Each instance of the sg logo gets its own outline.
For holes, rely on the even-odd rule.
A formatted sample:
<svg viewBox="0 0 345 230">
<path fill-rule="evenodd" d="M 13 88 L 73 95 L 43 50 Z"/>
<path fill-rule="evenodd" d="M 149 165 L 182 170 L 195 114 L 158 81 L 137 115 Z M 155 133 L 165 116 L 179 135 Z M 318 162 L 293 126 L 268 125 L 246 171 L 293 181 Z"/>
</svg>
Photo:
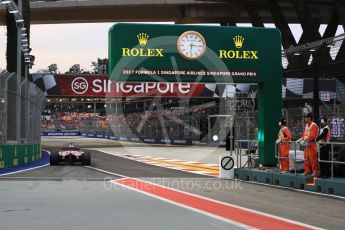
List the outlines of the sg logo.
<svg viewBox="0 0 345 230">
<path fill-rule="evenodd" d="M 74 93 L 79 94 L 84 94 L 88 89 L 88 83 L 86 79 L 82 77 L 78 77 L 74 79 L 71 84 L 71 87 Z"/>
</svg>

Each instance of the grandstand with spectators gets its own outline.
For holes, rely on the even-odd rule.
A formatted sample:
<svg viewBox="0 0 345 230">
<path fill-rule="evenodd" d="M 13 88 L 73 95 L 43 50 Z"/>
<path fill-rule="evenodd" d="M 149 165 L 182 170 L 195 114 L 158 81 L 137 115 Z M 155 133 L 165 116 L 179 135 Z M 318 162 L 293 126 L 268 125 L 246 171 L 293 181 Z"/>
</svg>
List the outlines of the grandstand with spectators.
<svg viewBox="0 0 345 230">
<path fill-rule="evenodd" d="M 248 101 L 251 106 L 237 111 L 236 122 L 236 139 L 256 139 L 257 107 L 256 102 L 257 86 L 253 84 L 224 85 L 220 84 L 194 84 L 179 83 L 186 89 L 184 93 L 178 92 L 179 88 L 178 83 L 171 86 L 172 91 L 158 95 L 158 84 L 150 83 L 142 83 L 141 89 L 148 89 L 146 95 L 132 86 L 138 83 L 111 86 L 107 82 L 107 75 L 72 75 L 50 74 L 33 74 L 33 81 L 47 94 L 47 106 L 42 115 L 42 132 L 78 132 L 85 135 L 99 135 L 112 136 L 138 140 L 134 138 L 179 139 L 189 139 L 195 143 L 203 143 L 207 144 L 214 143 L 211 137 L 214 133 L 221 136 L 218 144 L 222 144 L 229 130 L 224 125 L 225 120 L 211 116 L 227 114 L 229 107 L 228 101 L 235 97 Z M 303 130 L 303 114 L 312 111 L 313 96 L 312 79 L 304 78 L 284 78 L 283 83 L 283 95 L 284 113 L 291 129 L 294 139 L 298 139 Z M 330 118 L 332 130 L 332 139 L 342 140 L 344 136 L 344 102 L 343 95 L 345 87 L 341 81 L 329 78 L 320 80 L 321 114 Z M 87 88 L 79 92 L 75 85 L 76 81 L 81 85 L 86 82 Z M 159 87 L 167 89 L 167 85 Z"/>
</svg>

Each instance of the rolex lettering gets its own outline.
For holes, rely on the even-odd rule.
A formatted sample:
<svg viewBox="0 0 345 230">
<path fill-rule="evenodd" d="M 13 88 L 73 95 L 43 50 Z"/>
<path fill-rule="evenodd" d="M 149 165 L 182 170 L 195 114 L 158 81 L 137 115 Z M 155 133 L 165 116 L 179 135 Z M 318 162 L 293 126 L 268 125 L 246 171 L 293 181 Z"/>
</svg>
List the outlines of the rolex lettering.
<svg viewBox="0 0 345 230">
<path fill-rule="evenodd" d="M 121 53 L 123 57 L 164 57 L 164 50 L 160 48 L 144 48 L 147 44 L 149 40 L 149 35 L 145 33 L 139 33 L 137 36 L 138 44 L 143 48 L 123 48 L 121 49 Z"/>
<path fill-rule="evenodd" d="M 254 50 L 241 50 L 244 44 L 245 39 L 244 38 L 243 36 L 238 35 L 233 38 L 234 49 L 225 49 L 219 50 L 219 58 L 222 59 L 247 59 L 251 60 L 259 59 L 259 55 L 258 51 Z"/>
</svg>

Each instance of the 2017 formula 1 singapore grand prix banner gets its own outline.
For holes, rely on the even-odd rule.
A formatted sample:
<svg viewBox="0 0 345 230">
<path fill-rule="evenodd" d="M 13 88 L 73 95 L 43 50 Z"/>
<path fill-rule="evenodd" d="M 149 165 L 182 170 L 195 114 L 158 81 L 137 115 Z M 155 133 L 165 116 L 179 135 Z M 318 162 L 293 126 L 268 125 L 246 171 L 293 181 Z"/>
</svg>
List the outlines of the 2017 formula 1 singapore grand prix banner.
<svg viewBox="0 0 345 230">
<path fill-rule="evenodd" d="M 281 34 L 277 29 L 259 28 L 250 28 L 211 26 L 181 25 L 133 24 L 119 23 L 110 28 L 108 52 L 109 58 L 109 73 L 110 79 L 119 82 L 163 82 L 214 83 L 258 83 L 258 102 L 259 113 L 258 132 L 259 162 L 264 165 L 275 165 L 277 161 L 274 155 L 274 142 L 277 131 L 277 122 L 282 114 L 282 99 Z"/>
</svg>

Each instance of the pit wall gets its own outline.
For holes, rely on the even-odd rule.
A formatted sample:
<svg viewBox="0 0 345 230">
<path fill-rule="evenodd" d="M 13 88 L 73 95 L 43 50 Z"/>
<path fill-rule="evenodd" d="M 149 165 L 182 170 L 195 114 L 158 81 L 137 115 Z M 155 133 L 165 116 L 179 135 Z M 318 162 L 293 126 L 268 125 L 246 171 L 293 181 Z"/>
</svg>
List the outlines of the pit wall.
<svg viewBox="0 0 345 230">
<path fill-rule="evenodd" d="M 0 170 L 2 169 L 6 169 L 18 166 L 26 165 L 31 163 L 42 159 L 41 145 L 39 144 L 7 144 L 5 145 L 0 145 Z"/>
<path fill-rule="evenodd" d="M 334 178 L 332 181 L 330 178 L 326 179 L 308 177 L 297 174 L 292 173 L 282 174 L 280 172 L 269 170 L 260 170 L 253 168 L 242 168 L 240 169 L 235 169 L 235 178 L 240 180 L 247 181 L 257 182 L 262 184 L 266 184 L 288 188 L 293 189 L 303 190 L 317 193 L 321 193 L 331 195 L 335 195 L 345 197 L 345 178 Z"/>
</svg>

